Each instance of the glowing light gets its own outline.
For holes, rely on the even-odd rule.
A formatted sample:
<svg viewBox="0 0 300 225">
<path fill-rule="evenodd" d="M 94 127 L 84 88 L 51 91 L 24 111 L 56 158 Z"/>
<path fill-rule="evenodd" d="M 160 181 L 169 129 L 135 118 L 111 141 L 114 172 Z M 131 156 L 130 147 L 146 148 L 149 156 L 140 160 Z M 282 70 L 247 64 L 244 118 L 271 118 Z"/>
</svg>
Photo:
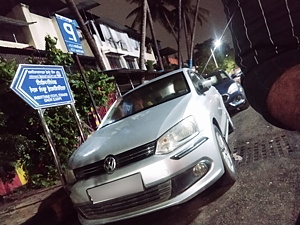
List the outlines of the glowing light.
<svg viewBox="0 0 300 225">
<path fill-rule="evenodd" d="M 215 41 L 214 44 L 215 48 L 218 48 L 222 43 L 220 39 L 219 39 Z"/>
</svg>

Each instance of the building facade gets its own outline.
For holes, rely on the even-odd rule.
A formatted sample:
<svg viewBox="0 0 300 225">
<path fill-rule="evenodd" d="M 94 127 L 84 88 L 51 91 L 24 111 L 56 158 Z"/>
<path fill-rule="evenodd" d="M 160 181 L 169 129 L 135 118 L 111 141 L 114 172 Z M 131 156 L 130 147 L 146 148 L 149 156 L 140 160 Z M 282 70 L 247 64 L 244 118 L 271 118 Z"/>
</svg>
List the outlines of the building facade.
<svg viewBox="0 0 300 225">
<path fill-rule="evenodd" d="M 45 50 L 45 37 L 48 35 L 53 38 L 57 38 L 57 43 L 56 47 L 60 49 L 64 52 L 73 52 L 84 56 L 93 57 L 91 49 L 74 19 L 67 17 L 72 14 L 66 10 L 60 9 L 52 12 L 47 15 L 44 13 L 39 14 L 38 10 L 31 10 L 31 6 L 20 3 L 12 8 L 7 14 L 0 16 L 0 25 L 8 29 L 1 29 L 0 34 L 0 47 L 17 48 L 33 48 L 39 50 Z M 140 69 L 138 62 L 140 54 L 140 49 L 139 34 L 132 29 L 119 24 L 109 19 L 96 17 L 93 15 L 93 19 L 87 19 L 86 24 L 96 43 L 105 66 L 105 70 L 120 69 Z M 148 61 L 152 64 L 156 64 L 156 58 L 148 39 L 148 43 L 145 54 L 145 65 Z"/>
</svg>

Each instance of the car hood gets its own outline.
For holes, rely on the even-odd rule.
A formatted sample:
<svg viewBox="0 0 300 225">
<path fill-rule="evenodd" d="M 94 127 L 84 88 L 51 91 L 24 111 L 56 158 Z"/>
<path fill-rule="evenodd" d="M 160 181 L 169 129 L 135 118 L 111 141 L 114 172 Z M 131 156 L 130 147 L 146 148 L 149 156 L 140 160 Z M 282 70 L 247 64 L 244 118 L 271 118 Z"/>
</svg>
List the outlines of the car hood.
<svg viewBox="0 0 300 225">
<path fill-rule="evenodd" d="M 186 95 L 161 104 L 143 111 L 106 126 L 96 131 L 74 152 L 69 161 L 69 167 L 73 169 L 98 161 L 104 158 L 108 155 L 114 155 L 148 143 L 155 140 L 185 117 L 187 107 L 191 97 L 191 93 Z"/>
<path fill-rule="evenodd" d="M 231 84 L 235 83 L 235 81 L 231 79 L 229 79 L 229 80 L 220 84 L 214 85 L 221 95 L 227 93 L 229 88 Z"/>
</svg>

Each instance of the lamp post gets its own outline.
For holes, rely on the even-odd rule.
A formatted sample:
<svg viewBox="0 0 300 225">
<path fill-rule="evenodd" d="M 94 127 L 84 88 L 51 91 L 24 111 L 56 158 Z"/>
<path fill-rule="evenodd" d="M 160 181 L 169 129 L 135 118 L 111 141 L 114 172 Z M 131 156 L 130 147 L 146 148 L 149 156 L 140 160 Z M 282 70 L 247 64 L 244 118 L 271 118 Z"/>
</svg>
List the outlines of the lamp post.
<svg viewBox="0 0 300 225">
<path fill-rule="evenodd" d="M 210 49 L 211 51 L 212 56 L 215 63 L 216 68 L 220 68 L 219 67 L 216 60 L 214 53 L 215 47 L 214 49 Z"/>
<path fill-rule="evenodd" d="M 217 48 L 222 44 L 220 39 L 219 39 L 215 41 L 214 44 L 214 48 L 209 50 L 211 50 L 211 53 L 216 66 L 216 68 L 220 68 L 219 67 L 216 60 L 214 53 L 214 52 L 216 49 Z"/>
<path fill-rule="evenodd" d="M 220 39 L 218 39 L 218 40 L 214 42 L 214 46 L 213 50 L 212 48 L 210 48 L 211 52 L 211 56 L 210 54 L 209 58 L 206 63 L 201 73 L 202 74 L 203 74 L 207 67 L 209 62 L 210 62 L 210 61 L 212 57 L 214 61 L 217 69 L 219 68 L 219 67 L 216 60 L 214 53 L 215 49 L 221 45 L 222 43 Z"/>
</svg>

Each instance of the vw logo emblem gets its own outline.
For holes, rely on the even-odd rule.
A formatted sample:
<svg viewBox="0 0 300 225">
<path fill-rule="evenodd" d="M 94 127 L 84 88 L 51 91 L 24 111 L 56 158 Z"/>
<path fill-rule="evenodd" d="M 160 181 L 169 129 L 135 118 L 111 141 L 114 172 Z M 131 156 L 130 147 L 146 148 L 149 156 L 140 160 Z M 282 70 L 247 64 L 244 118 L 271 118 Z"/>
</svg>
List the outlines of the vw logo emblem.
<svg viewBox="0 0 300 225">
<path fill-rule="evenodd" d="M 113 173 L 116 168 L 116 159 L 112 156 L 107 156 L 104 161 L 103 165 L 106 172 L 109 173 Z"/>
</svg>

